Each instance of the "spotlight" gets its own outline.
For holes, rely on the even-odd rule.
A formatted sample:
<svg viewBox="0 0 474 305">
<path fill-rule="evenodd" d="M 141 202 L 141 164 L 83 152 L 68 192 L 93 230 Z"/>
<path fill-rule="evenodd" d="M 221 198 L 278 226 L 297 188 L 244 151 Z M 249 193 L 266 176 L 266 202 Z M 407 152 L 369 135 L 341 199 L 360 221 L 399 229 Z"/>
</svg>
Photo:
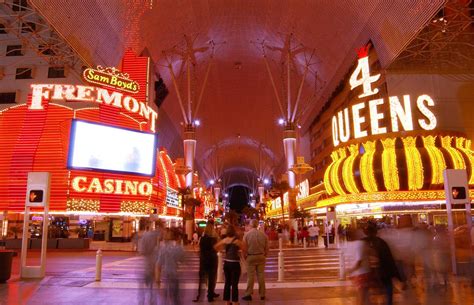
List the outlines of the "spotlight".
<svg viewBox="0 0 474 305">
<path fill-rule="evenodd" d="M 214 185 L 215 184 L 215 180 L 213 179 L 212 179 L 209 181 L 210 185 Z"/>
<path fill-rule="evenodd" d="M 229 196 L 226 192 L 224 195 L 225 198 L 228 198 Z"/>
<path fill-rule="evenodd" d="M 252 193 L 250 193 L 250 197 L 253 197 L 255 195 Z"/>
<path fill-rule="evenodd" d="M 280 125 L 284 125 L 285 121 L 283 118 L 281 118 L 278 120 L 278 124 Z"/>
<path fill-rule="evenodd" d="M 263 183 L 266 185 L 268 185 L 270 181 L 266 178 L 263 180 Z"/>
<path fill-rule="evenodd" d="M 194 121 L 194 125 L 196 126 L 200 126 L 200 124 L 201 124 L 199 119 L 197 119 Z"/>
</svg>

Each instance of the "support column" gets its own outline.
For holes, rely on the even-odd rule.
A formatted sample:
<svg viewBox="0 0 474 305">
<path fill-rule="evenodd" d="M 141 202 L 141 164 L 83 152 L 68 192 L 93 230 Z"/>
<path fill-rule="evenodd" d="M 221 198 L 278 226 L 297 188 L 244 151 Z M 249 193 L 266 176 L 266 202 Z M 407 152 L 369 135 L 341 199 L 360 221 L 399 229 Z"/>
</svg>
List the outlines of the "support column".
<svg viewBox="0 0 474 305">
<path fill-rule="evenodd" d="M 195 127 L 190 124 L 188 124 L 185 128 L 183 136 L 184 152 L 185 165 L 191 170 L 186 176 L 186 187 L 192 189 L 193 183 L 194 165 L 194 161 L 196 144 Z"/>
<path fill-rule="evenodd" d="M 262 183 L 259 183 L 258 188 L 259 199 L 259 203 L 263 203 L 264 191 L 264 187 Z"/>
<path fill-rule="evenodd" d="M 217 211 L 219 207 L 219 203 L 220 191 L 221 190 L 219 185 L 218 185 L 214 187 L 214 195 L 216 202 L 215 210 Z"/>
<path fill-rule="evenodd" d="M 296 133 L 293 124 L 289 123 L 285 126 L 283 142 L 285 155 L 287 163 L 288 171 L 288 183 L 290 188 L 294 188 L 296 184 L 296 179 L 295 175 L 292 171 L 288 170 L 293 166 L 295 162 L 296 144 Z"/>
<path fill-rule="evenodd" d="M 185 127 L 183 136 L 184 152 L 185 165 L 191 170 L 186 176 L 186 186 L 193 192 L 194 161 L 196 144 L 195 127 L 191 124 L 189 124 Z M 187 219 L 184 225 L 186 234 L 188 240 L 191 240 L 194 232 L 194 214 L 192 219 Z"/>
</svg>

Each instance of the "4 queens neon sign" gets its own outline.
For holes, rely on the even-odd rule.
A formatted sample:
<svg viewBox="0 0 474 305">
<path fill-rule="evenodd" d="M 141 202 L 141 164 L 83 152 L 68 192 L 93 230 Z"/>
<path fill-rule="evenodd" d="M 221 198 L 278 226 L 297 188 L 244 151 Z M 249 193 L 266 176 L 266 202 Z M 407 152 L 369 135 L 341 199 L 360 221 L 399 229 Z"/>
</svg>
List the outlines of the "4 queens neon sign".
<svg viewBox="0 0 474 305">
<path fill-rule="evenodd" d="M 137 82 L 130 79 L 128 74 L 120 72 L 114 67 L 102 68 L 104 67 L 98 65 L 96 69 L 90 68 L 85 69 L 83 73 L 83 77 L 87 82 L 118 90 L 125 91 L 131 93 L 135 93 L 139 92 L 140 88 L 139 84 Z"/>
<path fill-rule="evenodd" d="M 379 110 L 386 101 L 383 97 L 355 104 L 340 111 L 332 117 L 332 127 L 333 143 L 335 147 L 352 139 L 362 138 L 371 135 L 383 134 L 389 132 L 412 131 L 417 124 L 419 128 L 426 130 L 433 130 L 437 125 L 437 121 L 436 117 L 430 108 L 434 106 L 434 100 L 429 96 L 425 94 L 416 97 L 416 107 L 420 115 L 418 120 L 414 119 L 410 95 L 403 95 L 400 99 L 397 95 L 388 97 L 390 121 L 389 126 L 383 126 L 382 120 L 385 118 L 385 114 Z M 349 82 L 352 90 L 362 85 L 363 92 L 357 97 L 364 98 L 377 94 L 380 91 L 376 88 L 372 88 L 373 83 L 380 79 L 380 74 L 370 75 L 369 60 L 367 47 L 363 47 L 359 52 L 358 64 L 351 76 Z"/>
</svg>

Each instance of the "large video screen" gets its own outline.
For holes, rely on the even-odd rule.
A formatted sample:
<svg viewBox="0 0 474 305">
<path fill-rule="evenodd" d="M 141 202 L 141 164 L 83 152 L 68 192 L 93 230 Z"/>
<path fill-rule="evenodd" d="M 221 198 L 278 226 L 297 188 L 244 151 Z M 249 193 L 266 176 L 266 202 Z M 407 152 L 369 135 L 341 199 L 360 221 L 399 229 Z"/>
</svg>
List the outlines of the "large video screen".
<svg viewBox="0 0 474 305">
<path fill-rule="evenodd" d="M 117 172 L 151 176 L 155 175 L 156 149 L 156 135 L 154 134 L 113 127 L 90 122 L 78 120 L 72 120 L 69 151 L 68 168 L 72 169 L 89 170 L 96 170 Z"/>
</svg>

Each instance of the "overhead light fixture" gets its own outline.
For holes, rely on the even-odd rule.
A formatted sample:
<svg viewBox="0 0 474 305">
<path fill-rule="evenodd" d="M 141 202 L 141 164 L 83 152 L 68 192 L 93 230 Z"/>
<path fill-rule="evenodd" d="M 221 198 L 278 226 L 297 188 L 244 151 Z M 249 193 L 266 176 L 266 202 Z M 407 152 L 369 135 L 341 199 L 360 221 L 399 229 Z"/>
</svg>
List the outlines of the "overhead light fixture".
<svg viewBox="0 0 474 305">
<path fill-rule="evenodd" d="M 229 196 L 226 192 L 224 195 L 225 198 L 228 198 Z"/>
<path fill-rule="evenodd" d="M 264 185 L 268 185 L 270 183 L 269 179 L 265 178 L 263 181 Z"/>
<path fill-rule="evenodd" d="M 210 185 L 214 185 L 215 184 L 215 180 L 213 179 L 212 179 L 209 181 Z"/>
<path fill-rule="evenodd" d="M 197 120 L 194 120 L 194 125 L 196 126 L 200 126 L 201 123 L 199 119 L 195 119 Z"/>
<path fill-rule="evenodd" d="M 280 125 L 284 125 L 285 121 L 283 118 L 279 118 L 278 120 L 278 124 Z"/>
</svg>

